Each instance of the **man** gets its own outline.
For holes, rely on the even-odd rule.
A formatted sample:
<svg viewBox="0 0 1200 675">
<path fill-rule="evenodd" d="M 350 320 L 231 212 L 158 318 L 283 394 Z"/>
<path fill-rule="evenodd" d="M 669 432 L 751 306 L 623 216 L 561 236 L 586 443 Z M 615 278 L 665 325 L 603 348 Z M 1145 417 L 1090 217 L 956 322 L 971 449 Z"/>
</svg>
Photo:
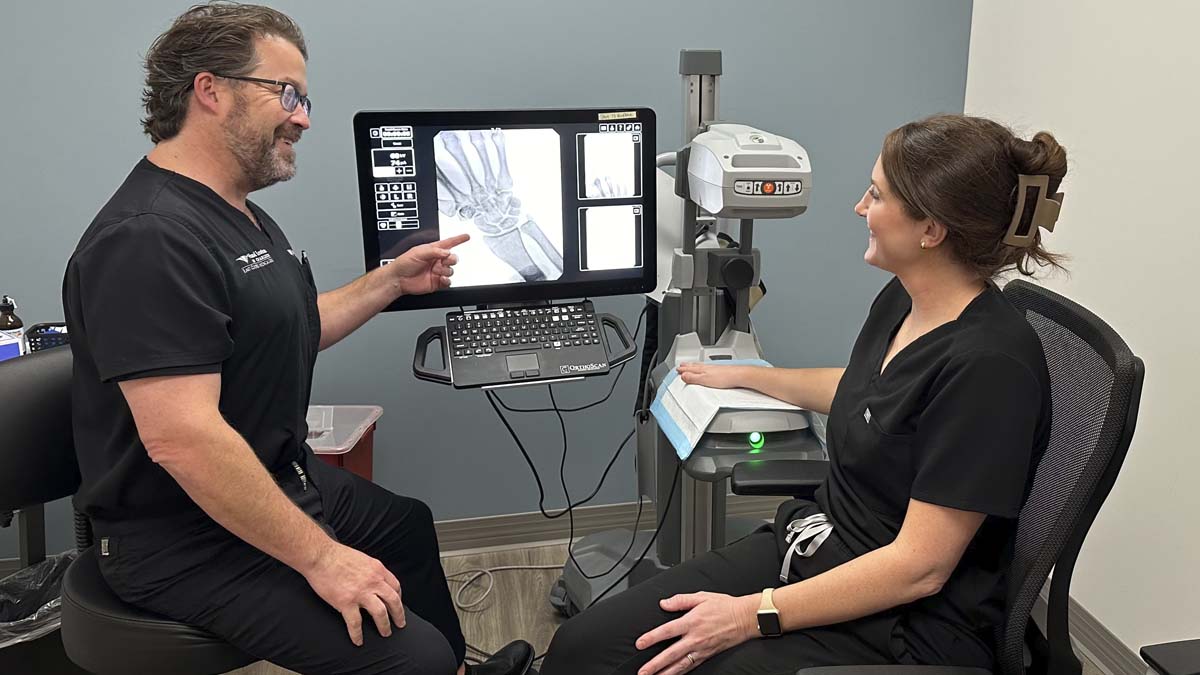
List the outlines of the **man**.
<svg viewBox="0 0 1200 675">
<path fill-rule="evenodd" d="M 75 504 L 91 518 L 101 546 L 100 570 L 117 594 L 132 604 L 209 630 L 249 654 L 304 673 L 464 673 L 465 644 L 446 584 L 429 507 L 316 460 L 307 446 L 305 420 L 316 353 L 345 337 L 402 294 L 433 292 L 448 285 L 462 236 L 416 247 L 392 263 L 336 290 L 317 295 L 304 253 L 294 251 L 277 224 L 246 195 L 295 175 L 296 144 L 310 125 L 305 42 L 293 20 L 267 7 L 221 3 L 192 7 L 155 41 L 146 58 L 145 131 L 155 143 L 85 232 L 67 268 L 63 293 L 75 358 L 73 424 L 83 480 Z M 524 673 L 533 657 L 528 644 L 517 641 L 471 673 Z"/>
</svg>

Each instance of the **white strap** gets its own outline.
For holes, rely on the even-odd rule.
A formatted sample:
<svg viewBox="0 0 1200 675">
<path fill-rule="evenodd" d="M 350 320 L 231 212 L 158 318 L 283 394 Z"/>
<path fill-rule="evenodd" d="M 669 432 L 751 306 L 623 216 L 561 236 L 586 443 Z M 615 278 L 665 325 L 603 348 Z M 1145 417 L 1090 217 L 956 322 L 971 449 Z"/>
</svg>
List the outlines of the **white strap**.
<svg viewBox="0 0 1200 675">
<path fill-rule="evenodd" d="M 792 521 L 787 527 L 788 533 L 784 539 L 791 544 L 785 555 L 781 569 L 780 576 L 780 581 L 787 584 L 792 556 L 797 553 L 803 557 L 811 557 L 819 548 L 829 536 L 834 528 L 825 513 L 816 513 L 805 518 Z M 801 551 L 800 546 L 808 539 L 808 546 Z"/>
</svg>

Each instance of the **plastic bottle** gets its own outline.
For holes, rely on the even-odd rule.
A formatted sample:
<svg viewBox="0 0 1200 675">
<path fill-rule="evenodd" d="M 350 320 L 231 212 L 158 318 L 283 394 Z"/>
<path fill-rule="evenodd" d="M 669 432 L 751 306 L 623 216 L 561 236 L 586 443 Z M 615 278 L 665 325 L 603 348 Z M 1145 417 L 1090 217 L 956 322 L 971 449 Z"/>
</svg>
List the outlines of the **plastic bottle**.
<svg viewBox="0 0 1200 675">
<path fill-rule="evenodd" d="M 26 343 L 24 337 L 25 328 L 23 322 L 15 313 L 17 306 L 15 300 L 4 294 L 0 299 L 0 334 L 16 341 L 22 355 L 27 353 Z"/>
</svg>

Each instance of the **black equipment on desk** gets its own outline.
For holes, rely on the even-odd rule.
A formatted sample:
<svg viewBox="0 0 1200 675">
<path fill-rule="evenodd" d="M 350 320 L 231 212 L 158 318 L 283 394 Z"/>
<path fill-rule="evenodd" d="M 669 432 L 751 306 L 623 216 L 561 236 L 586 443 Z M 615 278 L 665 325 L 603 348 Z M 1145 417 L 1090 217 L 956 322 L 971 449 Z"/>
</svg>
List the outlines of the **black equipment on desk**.
<svg viewBox="0 0 1200 675">
<path fill-rule="evenodd" d="M 26 330 L 25 337 L 30 352 L 33 352 L 69 344 L 70 340 L 67 328 L 65 323 L 37 323 Z"/>
<path fill-rule="evenodd" d="M 427 329 L 419 338 L 413 368 L 416 377 L 430 381 L 453 384 L 457 388 L 490 387 L 569 379 L 605 374 L 636 354 L 637 347 L 622 320 L 612 315 L 596 313 L 591 301 L 447 312 L 445 325 Z M 435 340 L 441 341 L 446 368 L 439 370 L 427 367 L 424 362 L 430 344 Z M 620 353 L 610 354 L 605 327 L 613 328 L 622 344 Z"/>
</svg>

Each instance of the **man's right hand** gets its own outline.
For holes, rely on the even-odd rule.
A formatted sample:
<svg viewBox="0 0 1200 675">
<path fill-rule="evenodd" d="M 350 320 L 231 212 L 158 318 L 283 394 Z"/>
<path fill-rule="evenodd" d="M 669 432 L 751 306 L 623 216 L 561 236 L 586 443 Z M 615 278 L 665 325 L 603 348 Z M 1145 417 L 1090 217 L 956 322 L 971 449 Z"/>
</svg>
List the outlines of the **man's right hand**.
<svg viewBox="0 0 1200 675">
<path fill-rule="evenodd" d="M 707 387 L 721 389 L 744 387 L 748 387 L 754 366 L 716 365 L 704 363 L 683 363 L 676 368 L 684 382 L 688 384 L 696 384 Z"/>
<path fill-rule="evenodd" d="M 351 641 L 357 646 L 363 645 L 362 609 L 371 615 L 381 636 L 390 636 L 392 623 L 403 629 L 406 623 L 399 581 L 383 564 L 359 551 L 330 540 L 330 546 L 319 555 L 311 571 L 303 575 L 319 597 L 343 615 Z"/>
</svg>

